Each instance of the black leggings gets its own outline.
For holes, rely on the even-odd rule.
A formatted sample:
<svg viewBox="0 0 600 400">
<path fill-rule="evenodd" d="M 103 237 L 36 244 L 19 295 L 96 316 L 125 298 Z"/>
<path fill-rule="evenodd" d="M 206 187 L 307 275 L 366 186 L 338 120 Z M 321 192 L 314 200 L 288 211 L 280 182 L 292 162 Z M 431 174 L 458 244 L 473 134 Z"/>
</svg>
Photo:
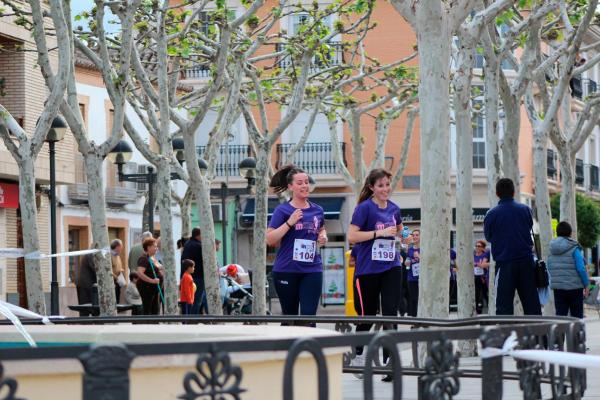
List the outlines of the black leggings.
<svg viewBox="0 0 600 400">
<path fill-rule="evenodd" d="M 475 292 L 476 310 L 477 314 L 481 314 L 483 310 L 483 307 L 486 302 L 488 291 L 484 276 L 474 276 L 475 288 Z"/>
<path fill-rule="evenodd" d="M 409 298 L 408 305 L 408 315 L 412 317 L 417 317 L 418 309 L 419 285 L 419 281 L 408 281 L 408 294 Z"/>
<path fill-rule="evenodd" d="M 398 299 L 401 292 L 400 288 L 402 280 L 401 271 L 401 267 L 394 267 L 382 273 L 363 275 L 354 277 L 354 304 L 356 312 L 360 316 L 375 316 L 380 309 L 383 316 L 397 316 L 398 308 Z M 365 332 L 370 330 L 372 324 L 357 324 L 356 332 Z M 357 348 L 357 354 L 362 354 L 362 348 Z M 384 329 L 392 329 L 392 326 L 384 326 Z"/>
</svg>

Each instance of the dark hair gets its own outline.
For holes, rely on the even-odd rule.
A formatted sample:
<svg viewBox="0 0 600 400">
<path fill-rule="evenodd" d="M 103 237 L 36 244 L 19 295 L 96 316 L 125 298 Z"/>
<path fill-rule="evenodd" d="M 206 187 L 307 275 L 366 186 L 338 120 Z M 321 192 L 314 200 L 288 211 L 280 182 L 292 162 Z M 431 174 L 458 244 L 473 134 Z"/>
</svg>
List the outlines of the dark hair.
<svg viewBox="0 0 600 400">
<path fill-rule="evenodd" d="M 191 234 L 191 238 L 195 238 L 199 236 L 201 233 L 201 231 L 199 227 L 195 227 L 194 229 L 193 227 Z"/>
<path fill-rule="evenodd" d="M 307 172 L 299 168 L 294 165 L 290 164 L 282 167 L 272 176 L 269 186 L 273 188 L 275 193 L 278 194 L 285 192 L 288 188 L 288 184 L 292 183 L 295 175 L 301 173 L 305 173 Z"/>
<path fill-rule="evenodd" d="M 130 282 L 133 282 L 134 280 L 139 278 L 138 274 L 136 273 L 138 272 L 131 272 L 129 275 Z"/>
<path fill-rule="evenodd" d="M 487 244 L 484 240 L 478 240 L 477 239 L 476 244 L 480 244 L 483 248 L 486 248 Z"/>
<path fill-rule="evenodd" d="M 572 233 L 572 229 L 571 225 L 567 222 L 566 221 L 562 221 L 557 224 L 556 231 L 557 236 L 562 237 L 570 237 Z"/>
<path fill-rule="evenodd" d="M 374 185 L 380 179 L 385 178 L 383 177 L 391 178 L 391 174 L 387 171 L 383 169 L 380 168 L 371 170 L 369 174 L 366 178 L 358 200 L 358 204 L 366 200 L 372 196 L 373 192 L 370 187 Z"/>
<path fill-rule="evenodd" d="M 145 252 L 147 252 L 148 247 L 149 247 L 156 244 L 156 239 L 152 238 L 148 238 L 143 241 L 142 246 Z"/>
<path fill-rule="evenodd" d="M 119 239 L 115 239 L 111 242 L 110 247 L 111 248 L 109 249 L 114 250 L 118 247 L 123 245 L 121 240 Z"/>
<path fill-rule="evenodd" d="M 514 184 L 512 180 L 508 178 L 503 178 L 499 180 L 498 181 L 496 185 L 496 193 L 499 198 L 503 198 L 514 197 L 515 192 L 515 188 Z"/>
<path fill-rule="evenodd" d="M 184 272 L 188 270 L 189 268 L 194 267 L 195 267 L 195 262 L 192 260 L 188 259 L 184 259 L 183 261 L 182 259 L 182 268 Z"/>
</svg>

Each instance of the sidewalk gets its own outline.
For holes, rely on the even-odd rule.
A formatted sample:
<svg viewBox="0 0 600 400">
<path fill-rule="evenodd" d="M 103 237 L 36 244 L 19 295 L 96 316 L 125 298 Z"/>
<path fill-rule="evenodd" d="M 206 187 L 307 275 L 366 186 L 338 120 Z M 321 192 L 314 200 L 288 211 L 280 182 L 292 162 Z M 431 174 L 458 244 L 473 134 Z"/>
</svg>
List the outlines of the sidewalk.
<svg viewBox="0 0 600 400">
<path fill-rule="evenodd" d="M 600 355 L 600 321 L 595 310 L 586 309 L 586 341 L 589 349 L 588 354 Z M 363 381 L 345 373 L 343 382 L 344 388 L 344 400 L 363 400 Z M 481 381 L 477 379 L 460 379 L 460 390 L 455 399 L 481 399 Z M 599 377 L 600 369 L 588 369 L 587 378 L 587 389 L 584 399 L 600 399 L 600 381 Z M 392 399 L 392 384 L 381 382 L 381 375 L 373 378 L 374 388 L 374 400 Z M 403 381 L 402 399 L 417 400 L 417 378 L 404 376 Z M 524 399 L 519 387 L 518 381 L 505 381 L 503 387 L 503 399 L 518 400 Z M 480 363 L 480 358 L 460 358 L 460 366 L 479 367 Z M 505 357 L 504 370 L 515 370 L 515 362 L 511 359 Z M 402 364 L 407 365 L 411 359 L 410 351 L 401 351 Z M 543 398 L 551 398 L 549 385 L 543 385 Z"/>
</svg>

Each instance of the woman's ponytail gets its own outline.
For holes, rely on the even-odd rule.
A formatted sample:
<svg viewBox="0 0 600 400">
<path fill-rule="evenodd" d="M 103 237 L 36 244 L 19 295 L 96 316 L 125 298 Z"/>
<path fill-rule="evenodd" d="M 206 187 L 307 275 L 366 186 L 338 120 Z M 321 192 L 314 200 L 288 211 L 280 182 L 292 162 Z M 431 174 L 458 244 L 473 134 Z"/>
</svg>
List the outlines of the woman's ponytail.
<svg viewBox="0 0 600 400">
<path fill-rule="evenodd" d="M 269 185 L 277 195 L 284 192 L 288 189 L 288 185 L 293 182 L 294 175 L 306 172 L 294 165 L 290 164 L 280 168 L 272 177 Z"/>
</svg>

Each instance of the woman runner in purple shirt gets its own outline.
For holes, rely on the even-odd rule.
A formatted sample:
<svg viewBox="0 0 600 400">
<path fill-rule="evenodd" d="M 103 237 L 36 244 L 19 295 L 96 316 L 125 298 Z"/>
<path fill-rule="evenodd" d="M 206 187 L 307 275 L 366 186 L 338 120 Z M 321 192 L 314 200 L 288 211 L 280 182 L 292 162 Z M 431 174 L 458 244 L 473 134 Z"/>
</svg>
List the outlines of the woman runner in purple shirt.
<svg viewBox="0 0 600 400">
<path fill-rule="evenodd" d="M 359 244 L 356 253 L 356 265 L 354 277 L 354 304 L 357 314 L 361 316 L 376 315 L 381 298 L 381 315 L 396 316 L 402 280 L 401 261 L 399 253 L 396 249 L 395 243 L 396 235 L 403 229 L 400 209 L 396 204 L 389 200 L 391 189 L 390 183 L 391 174 L 383 169 L 375 169 L 370 172 L 366 179 L 353 214 L 348 233 L 348 239 L 351 244 Z M 353 365 L 364 364 L 362 348 L 357 348 L 357 357 L 353 361 Z M 359 324 L 355 330 L 358 332 L 370 330 L 372 324 Z"/>
<path fill-rule="evenodd" d="M 324 245 L 327 241 L 327 234 L 324 227 L 324 211 L 320 206 L 309 201 L 309 179 L 307 173 L 292 165 L 281 168 L 272 178 L 270 184 L 276 193 L 282 193 L 288 190 L 293 194 L 291 200 L 276 207 L 268 227 L 266 241 L 269 246 L 279 247 L 273 267 L 273 280 L 284 315 L 304 315 L 315 315 L 317 310 L 322 288 L 322 262 L 317 247 Z"/>
</svg>

